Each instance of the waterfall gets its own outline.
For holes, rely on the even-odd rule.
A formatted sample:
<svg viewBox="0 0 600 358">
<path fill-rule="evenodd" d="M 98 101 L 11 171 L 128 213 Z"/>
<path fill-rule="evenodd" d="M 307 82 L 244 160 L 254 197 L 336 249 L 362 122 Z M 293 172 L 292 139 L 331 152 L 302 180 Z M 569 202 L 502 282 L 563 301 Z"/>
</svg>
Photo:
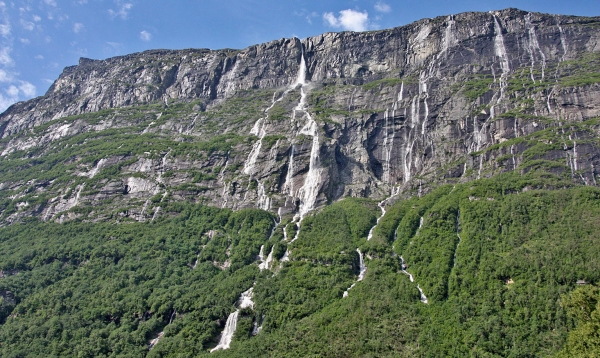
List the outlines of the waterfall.
<svg viewBox="0 0 600 358">
<path fill-rule="evenodd" d="M 401 269 L 404 274 L 408 276 L 409 276 L 410 282 L 414 282 L 414 278 L 412 274 L 408 273 L 406 270 L 406 266 L 404 260 L 402 256 L 400 256 L 401 264 Z"/>
<path fill-rule="evenodd" d="M 264 118 L 259 118 L 251 130 L 250 133 L 259 137 L 258 142 L 255 142 L 247 159 L 244 165 L 243 173 L 250 175 L 254 173 L 254 170 L 259 153 L 262 146 L 262 140 L 266 134 L 266 132 L 264 129 Z"/>
<path fill-rule="evenodd" d="M 528 31 L 529 43 L 528 49 L 531 57 L 531 63 L 530 72 L 532 80 L 535 84 L 535 81 L 533 73 L 535 61 L 534 58 L 534 50 L 540 53 L 542 64 L 542 70 L 540 83 L 544 80 L 545 75 L 546 59 L 545 55 L 541 49 L 538 41 L 534 26 L 531 22 L 531 12 L 525 18 L 526 23 L 528 27 Z"/>
<path fill-rule="evenodd" d="M 163 337 L 164 335 L 164 331 L 162 331 L 158 333 L 157 337 L 151 340 L 148 345 L 148 349 L 151 350 L 152 350 L 154 346 L 156 346 Z M 175 317 L 176 313 L 176 311 L 174 310 L 171 316 L 168 324 L 171 324 L 173 321 Z"/>
<path fill-rule="evenodd" d="M 162 331 L 157 335 L 158 336 L 150 341 L 148 347 L 150 351 L 160 340 L 161 340 L 164 335 L 164 332 Z"/>
<path fill-rule="evenodd" d="M 502 72 L 500 79 L 500 95 L 496 103 L 500 103 L 504 96 L 504 91 L 507 85 L 506 81 L 506 77 L 510 70 L 509 61 L 504 42 L 504 38 L 502 33 L 502 29 L 496 16 L 493 14 L 494 24 L 494 30 L 495 34 L 494 41 L 494 45 L 495 55 L 500 58 L 500 64 Z M 492 119 L 494 118 L 493 105 L 490 109 L 490 116 Z"/>
<path fill-rule="evenodd" d="M 360 271 L 357 279 L 355 283 L 354 283 L 343 293 L 343 297 L 347 297 L 349 293 L 348 293 L 356 284 L 358 282 L 362 281 L 366 275 L 367 269 L 366 265 L 364 264 L 364 260 L 363 255 L 359 248 L 356 249 L 359 255 L 359 269 Z"/>
<path fill-rule="evenodd" d="M 259 264 L 259 268 L 261 271 L 265 269 L 269 269 L 269 267 L 273 260 L 273 256 L 274 246 L 272 246 L 270 252 L 267 257 L 265 261 L 263 252 L 264 246 L 265 245 L 261 246 L 261 261 L 263 261 Z"/>
<path fill-rule="evenodd" d="M 495 55 L 500 58 L 500 62 L 501 68 L 503 73 L 506 73 L 510 71 L 508 58 L 505 46 L 501 27 L 497 18 L 495 15 L 492 15 L 494 20 L 494 32 L 495 30 L 494 45 Z"/>
<path fill-rule="evenodd" d="M 211 353 L 217 350 L 222 349 L 224 350 L 229 348 L 234 334 L 236 329 L 238 316 L 239 314 L 239 309 L 230 314 L 227 320 L 226 325 L 221 335 L 221 338 L 217 346 L 210 351 Z"/>
<path fill-rule="evenodd" d="M 107 161 L 104 157 L 103 159 L 100 159 L 97 163 L 87 174 L 87 175 L 89 178 L 93 178 L 105 165 Z"/>
<path fill-rule="evenodd" d="M 269 210 L 271 206 L 271 198 L 268 197 L 263 183 L 259 181 L 258 182 L 258 190 L 257 192 L 258 196 L 257 207 L 263 210 Z"/>
<path fill-rule="evenodd" d="M 406 265 L 404 260 L 402 256 L 400 256 L 401 264 L 401 270 L 405 275 L 409 276 L 410 282 L 415 282 L 414 276 L 408 272 L 406 270 Z M 417 288 L 420 294 L 420 301 L 425 304 L 428 304 L 428 300 L 424 293 L 419 284 L 417 284 Z"/>
<path fill-rule="evenodd" d="M 421 286 L 417 285 L 417 289 L 419 290 L 420 294 L 420 299 L 424 304 L 428 304 L 428 300 L 423 291 L 420 287 Z"/>
<path fill-rule="evenodd" d="M 154 221 L 158 216 L 160 214 L 161 208 L 159 205 L 155 210 L 153 215 L 151 221 Z"/>
<path fill-rule="evenodd" d="M 293 218 L 298 228 L 295 237 L 291 242 L 295 241 L 298 237 L 300 228 L 300 223 L 306 215 L 315 208 L 319 192 L 321 176 L 320 159 L 319 155 L 320 147 L 318 128 L 317 124 L 308 111 L 306 100 L 310 86 L 306 78 L 307 74 L 307 69 L 304 51 L 304 47 L 302 45 L 301 63 L 296 81 L 292 84 L 291 89 L 300 85 L 301 98 L 298 104 L 294 109 L 293 120 L 296 120 L 296 112 L 302 112 L 306 122 L 299 133 L 312 137 L 312 143 L 309 164 L 309 169 L 304 179 L 303 185 L 298 189 L 297 194 L 300 201 L 299 213 Z M 292 147 L 290 161 L 293 171 L 293 158 L 294 152 Z M 292 181 L 292 172 L 289 178 L 290 186 Z M 293 197 L 294 193 L 289 193 Z"/>
<path fill-rule="evenodd" d="M 198 262 L 198 258 L 199 260 L 200 253 L 198 253 L 195 261 L 192 267 L 192 269 L 196 269 Z"/>
<path fill-rule="evenodd" d="M 442 52 L 447 53 L 447 51 L 450 47 L 455 45 L 459 41 L 456 39 L 455 32 L 455 24 L 454 15 L 450 15 L 447 19 L 447 24 L 444 35 L 442 43 Z"/>
<path fill-rule="evenodd" d="M 295 152 L 293 144 L 292 144 L 290 148 L 290 152 L 287 171 L 284 186 L 283 185 L 284 190 L 287 190 L 287 194 L 291 197 L 295 197 L 294 188 L 293 178 L 294 168 L 294 156 Z"/>
<path fill-rule="evenodd" d="M 423 94 L 425 95 L 423 100 L 425 108 L 425 114 L 423 122 L 421 124 L 421 135 L 424 136 L 426 128 L 429 112 L 427 100 L 429 96 L 428 92 L 427 83 L 427 79 L 426 72 L 422 71 L 419 76 L 419 98 Z M 418 101 L 417 106 L 417 120 L 418 122 L 418 117 L 420 113 L 420 106 Z"/>
<path fill-rule="evenodd" d="M 400 190 L 395 191 L 393 187 L 392 187 L 391 191 L 391 195 L 380 202 L 378 203 L 378 207 L 380 208 L 382 213 L 381 214 L 377 219 L 376 223 L 370 230 L 367 237 L 367 241 L 368 241 L 372 238 L 373 234 L 375 228 L 383 217 L 385 216 L 386 212 L 385 207 L 385 203 L 392 198 L 400 193 Z"/>
<path fill-rule="evenodd" d="M 210 350 L 211 353 L 217 350 L 222 349 L 224 350 L 229 348 L 234 334 L 236 329 L 239 313 L 242 309 L 247 308 L 254 308 L 254 302 L 252 301 L 253 293 L 253 286 L 251 288 L 241 294 L 240 298 L 238 300 L 238 308 L 234 312 L 229 315 L 224 329 L 221 335 L 220 341 L 217 346 Z"/>
<path fill-rule="evenodd" d="M 383 152 L 383 170 L 382 181 L 385 183 L 390 183 L 391 179 L 390 173 L 391 169 L 392 151 L 394 146 L 395 128 L 395 115 L 397 108 L 398 103 L 401 99 L 403 90 L 403 82 L 397 100 L 392 107 L 391 124 L 391 137 L 389 133 L 390 121 L 390 117 L 388 109 L 384 112 L 384 129 Z"/>
<path fill-rule="evenodd" d="M 567 51 L 567 44 L 562 27 L 559 25 L 557 25 L 559 30 L 560 36 L 560 40 L 561 46 L 563 50 L 563 55 L 562 53 L 561 61 L 564 61 L 566 57 Z"/>
<path fill-rule="evenodd" d="M 393 196 L 393 195 L 389 197 L 380 202 L 378 205 L 382 212 L 381 216 L 378 217 L 376 223 L 370 230 L 368 234 L 367 241 L 368 241 L 372 238 L 373 234 L 373 232 L 375 228 L 379 222 L 384 216 L 386 212 L 384 203 Z"/>
<path fill-rule="evenodd" d="M 362 281 L 364 278 L 366 274 L 367 268 L 364 263 L 364 260 L 363 255 L 359 248 L 356 249 L 356 250 L 359 255 L 359 268 L 360 270 L 359 275 L 357 281 Z"/>
</svg>

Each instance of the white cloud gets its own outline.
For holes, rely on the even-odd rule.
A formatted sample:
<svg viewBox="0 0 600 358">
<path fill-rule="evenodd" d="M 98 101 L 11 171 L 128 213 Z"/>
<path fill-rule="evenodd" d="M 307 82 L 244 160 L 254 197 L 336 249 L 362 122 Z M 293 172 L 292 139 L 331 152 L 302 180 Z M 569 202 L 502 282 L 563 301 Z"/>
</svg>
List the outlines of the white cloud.
<svg viewBox="0 0 600 358">
<path fill-rule="evenodd" d="M 6 23 L 8 24 L 0 24 L 0 35 L 5 38 L 9 36 L 11 32 L 11 28 L 10 24 Z"/>
<path fill-rule="evenodd" d="M 382 2 L 377 2 L 374 6 L 375 10 L 379 12 L 386 13 L 392 12 L 390 11 L 393 9 L 391 9 L 390 5 L 387 4 Z"/>
<path fill-rule="evenodd" d="M 0 82 L 12 82 L 14 78 L 11 74 L 8 73 L 4 70 L 0 69 Z"/>
<path fill-rule="evenodd" d="M 36 94 L 36 87 L 32 84 L 26 81 L 15 81 L 13 77 L 9 74 L 7 74 L 2 70 L 0 70 L 0 82 L 5 82 L 14 83 L 3 89 L 6 95 L 0 93 L 0 112 L 4 111 L 7 108 L 11 105 L 19 101 L 28 99 L 34 97 Z"/>
<path fill-rule="evenodd" d="M 84 28 L 84 25 L 81 23 L 75 23 L 73 26 L 73 32 L 77 34 L 81 32 Z"/>
<path fill-rule="evenodd" d="M 337 18 L 332 12 L 324 13 L 323 17 L 326 22 L 332 27 L 337 28 L 341 28 L 345 30 L 356 31 L 366 31 L 368 24 L 368 14 L 365 10 L 365 12 L 356 11 L 351 9 L 347 9 L 339 12 L 340 15 Z"/>
<path fill-rule="evenodd" d="M 114 18 L 118 16 L 122 18 L 123 20 L 127 19 L 129 12 L 133 6 L 134 5 L 130 3 L 127 3 L 120 5 L 120 9 L 118 10 L 109 9 L 108 11 L 111 17 Z"/>
<path fill-rule="evenodd" d="M 21 84 L 19 85 L 19 89 L 23 94 L 26 97 L 31 97 L 35 96 L 36 92 L 36 86 L 26 81 L 21 81 Z"/>
<path fill-rule="evenodd" d="M 55 0 L 44 0 L 44 2 L 48 5 L 55 7 L 57 6 L 57 4 Z"/>
<path fill-rule="evenodd" d="M 5 46 L 0 48 L 0 64 L 5 65 L 12 65 L 13 61 L 11 57 L 10 56 L 10 52 L 12 51 L 12 47 Z"/>
<path fill-rule="evenodd" d="M 312 20 L 319 17 L 319 14 L 316 12 L 310 12 L 304 9 L 303 9 L 299 11 L 294 11 L 293 13 L 295 16 L 304 17 L 309 24 L 312 24 Z"/>
<path fill-rule="evenodd" d="M 19 89 L 15 86 L 14 85 L 10 85 L 5 91 L 9 96 L 16 99 L 17 98 L 18 98 L 19 93 Z"/>
<path fill-rule="evenodd" d="M 44 60 L 44 56 L 40 55 L 36 55 L 34 58 L 37 60 Z"/>
<path fill-rule="evenodd" d="M 19 38 L 20 42 L 26 45 L 30 44 L 30 40 L 26 38 Z"/>
<path fill-rule="evenodd" d="M 124 46 L 123 45 L 122 43 L 114 42 L 105 42 L 111 47 L 116 49 L 120 49 Z"/>
<path fill-rule="evenodd" d="M 140 39 L 144 41 L 150 41 L 152 37 L 152 34 L 145 30 L 140 32 Z"/>
<path fill-rule="evenodd" d="M 34 23 L 33 22 L 27 21 L 23 19 L 21 19 L 20 22 L 23 28 L 27 30 L 32 31 L 35 27 Z"/>
<path fill-rule="evenodd" d="M 41 17 L 37 15 L 33 15 L 33 18 L 34 22 L 38 22 L 41 21 Z"/>
<path fill-rule="evenodd" d="M 0 94 L 0 112 L 2 112 L 7 109 L 10 105 L 14 104 L 17 101 L 13 98 L 6 98 L 4 95 Z"/>
</svg>

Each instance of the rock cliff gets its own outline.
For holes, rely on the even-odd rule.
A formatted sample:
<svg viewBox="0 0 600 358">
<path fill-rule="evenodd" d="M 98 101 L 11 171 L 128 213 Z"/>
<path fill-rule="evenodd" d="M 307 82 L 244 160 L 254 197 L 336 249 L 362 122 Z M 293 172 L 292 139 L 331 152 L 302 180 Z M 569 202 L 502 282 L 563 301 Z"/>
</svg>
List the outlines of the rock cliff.
<svg viewBox="0 0 600 358">
<path fill-rule="evenodd" d="M 153 220 L 162 214 L 161 203 L 167 200 L 191 200 L 229 208 L 258 207 L 301 219 L 312 210 L 346 196 L 381 198 L 422 194 L 443 183 L 465 182 L 507 171 L 541 171 L 596 186 L 599 158 L 600 70 L 600 19 L 532 13 L 508 9 L 489 13 L 467 13 L 422 20 L 406 26 L 381 31 L 329 33 L 306 39 L 283 39 L 238 50 L 156 50 L 103 60 L 81 59 L 79 65 L 66 68 L 44 96 L 15 104 L 0 116 L 0 216 L 6 224 L 34 214 L 45 220 L 67 220 L 72 218 Z"/>
</svg>

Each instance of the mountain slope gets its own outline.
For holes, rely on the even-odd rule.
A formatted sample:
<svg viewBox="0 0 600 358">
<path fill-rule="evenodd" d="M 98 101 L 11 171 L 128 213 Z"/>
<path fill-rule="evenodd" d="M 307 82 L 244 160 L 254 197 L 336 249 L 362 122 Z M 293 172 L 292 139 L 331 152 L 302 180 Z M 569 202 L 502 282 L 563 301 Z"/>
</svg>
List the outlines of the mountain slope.
<svg viewBox="0 0 600 358">
<path fill-rule="evenodd" d="M 58 356 L 453 356 L 526 357 L 576 354 L 582 347 L 596 353 L 594 307 L 600 268 L 598 168 L 599 164 L 600 19 L 540 14 L 509 9 L 490 13 L 466 13 L 424 20 L 394 29 L 359 33 L 330 33 L 307 39 L 284 39 L 239 50 L 156 50 L 104 60 L 81 59 L 79 65 L 67 68 L 44 96 L 12 106 L 0 118 L 0 355 L 9 357 Z M 584 297 L 589 314 L 583 317 L 574 309 Z"/>
<path fill-rule="evenodd" d="M 160 206 L 151 200 L 156 195 L 232 208 L 254 207 L 302 215 L 317 207 L 346 196 L 383 198 L 399 191 L 408 195 L 430 190 L 442 183 L 462 182 L 511 170 L 527 171 L 541 165 L 586 184 L 597 183 L 597 127 L 592 120 L 598 116 L 598 18 L 550 16 L 511 9 L 493 13 L 469 13 L 424 20 L 395 29 L 361 33 L 331 33 L 304 40 L 285 39 L 240 50 L 202 50 L 152 51 L 99 61 L 81 59 L 81 64 L 66 69 L 45 96 L 13 106 L 0 117 L 2 157 L 3 221 L 12 222 L 22 216 L 37 215 L 48 221 L 82 216 L 75 207 L 100 218 L 122 215 L 138 220 L 149 220 Z M 106 200 L 112 201 L 112 213 L 98 208 Z"/>
</svg>

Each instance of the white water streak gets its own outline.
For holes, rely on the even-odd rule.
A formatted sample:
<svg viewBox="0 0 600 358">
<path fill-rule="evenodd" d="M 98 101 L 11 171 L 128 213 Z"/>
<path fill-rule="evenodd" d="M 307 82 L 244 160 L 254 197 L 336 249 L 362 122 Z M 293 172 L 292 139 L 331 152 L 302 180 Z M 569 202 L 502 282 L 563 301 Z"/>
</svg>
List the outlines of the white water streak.
<svg viewBox="0 0 600 358">
<path fill-rule="evenodd" d="M 378 207 L 380 208 L 382 213 L 381 216 L 378 217 L 376 223 L 370 230 L 367 237 L 367 241 L 369 241 L 373 236 L 373 232 L 379 222 L 384 216 L 386 212 L 385 207 L 385 205 L 386 201 L 392 197 L 393 197 L 393 195 L 389 197 L 378 203 Z"/>
<path fill-rule="evenodd" d="M 314 210 L 320 186 L 321 173 L 319 153 L 320 149 L 318 130 L 317 124 L 312 118 L 308 111 L 306 103 L 307 93 L 304 88 L 309 86 L 306 79 L 306 64 L 304 56 L 304 52 L 302 49 L 302 54 L 300 67 L 296 84 L 301 85 L 301 97 L 300 101 L 294 110 L 304 112 L 304 117 L 307 121 L 300 133 L 306 135 L 313 137 L 309 165 L 309 169 L 306 175 L 303 186 L 298 191 L 298 197 L 300 198 L 299 221 L 301 222 L 307 213 Z"/>
<path fill-rule="evenodd" d="M 534 84 L 535 82 L 534 74 L 533 74 L 535 62 L 535 56 L 534 52 L 536 51 L 540 54 L 541 58 L 542 66 L 541 82 L 543 81 L 545 76 L 546 58 L 543 52 L 540 47 L 535 30 L 534 26 L 531 22 L 531 12 L 525 18 L 528 29 L 528 35 L 529 39 L 528 44 L 528 50 L 530 54 L 531 60 L 530 74 L 532 80 Z"/>
<path fill-rule="evenodd" d="M 356 250 L 358 252 L 359 256 L 359 274 L 356 282 L 352 284 L 343 294 L 343 298 L 348 296 L 348 291 L 352 289 L 355 285 L 357 281 L 358 282 L 362 281 L 366 275 L 367 269 L 366 265 L 364 263 L 364 258 L 362 253 L 358 247 Z"/>
<path fill-rule="evenodd" d="M 271 248 L 270 252 L 267 257 L 265 261 L 263 251 L 265 245 L 261 246 L 261 261 L 263 261 L 259 264 L 259 268 L 262 272 L 262 270 L 269 269 L 271 264 L 273 262 L 273 258 L 274 244 Z"/>
<path fill-rule="evenodd" d="M 253 293 L 253 286 L 250 289 L 242 293 L 238 301 L 238 308 L 234 312 L 229 315 L 218 345 L 209 351 L 212 353 L 217 350 L 222 349 L 229 349 L 231 342 L 237 326 L 237 322 L 240 311 L 245 308 L 254 308 L 254 302 L 252 301 Z"/>
</svg>

